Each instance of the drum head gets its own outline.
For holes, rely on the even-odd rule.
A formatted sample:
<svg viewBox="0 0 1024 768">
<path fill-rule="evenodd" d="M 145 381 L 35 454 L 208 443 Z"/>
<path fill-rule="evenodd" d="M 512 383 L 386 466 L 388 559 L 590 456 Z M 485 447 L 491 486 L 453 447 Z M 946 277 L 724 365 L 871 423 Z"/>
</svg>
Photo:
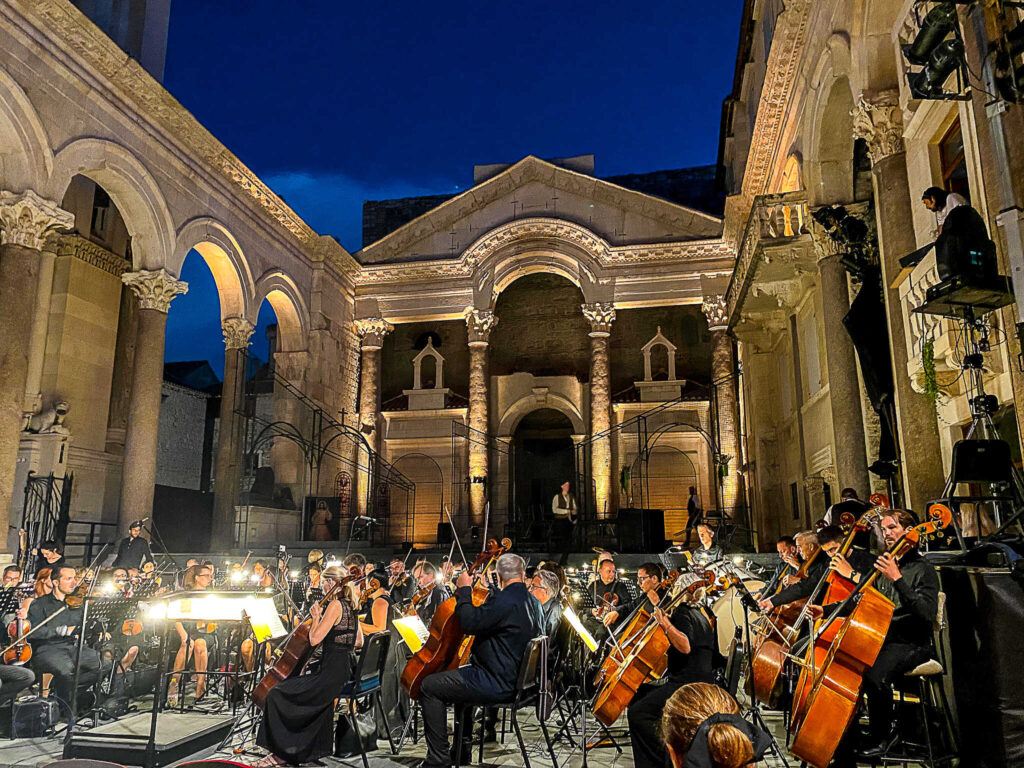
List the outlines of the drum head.
<svg viewBox="0 0 1024 768">
<path fill-rule="evenodd" d="M 744 619 L 744 607 L 741 602 L 739 593 L 736 587 L 730 587 L 712 604 L 712 612 L 716 618 L 716 629 L 719 651 L 724 656 L 728 656 L 732 642 L 738 628 L 743 630 L 743 639 L 745 644 L 749 641 L 746 635 L 746 623 Z M 756 592 L 763 588 L 766 582 L 752 578 L 743 580 L 744 585 L 750 593 Z"/>
</svg>

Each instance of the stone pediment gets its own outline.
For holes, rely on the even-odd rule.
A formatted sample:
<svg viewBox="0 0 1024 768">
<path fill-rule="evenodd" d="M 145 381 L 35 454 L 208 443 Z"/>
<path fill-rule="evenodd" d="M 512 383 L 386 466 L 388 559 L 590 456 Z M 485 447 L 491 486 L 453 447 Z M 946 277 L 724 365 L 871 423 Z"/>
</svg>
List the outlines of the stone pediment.
<svg viewBox="0 0 1024 768">
<path fill-rule="evenodd" d="M 718 238 L 722 231 L 722 220 L 717 217 L 549 163 L 529 155 L 511 167 L 422 215 L 360 251 L 356 257 L 365 265 L 402 261 L 456 259 L 486 232 L 518 219 L 539 217 L 564 220 L 588 228 L 612 246 L 682 242 Z"/>
</svg>

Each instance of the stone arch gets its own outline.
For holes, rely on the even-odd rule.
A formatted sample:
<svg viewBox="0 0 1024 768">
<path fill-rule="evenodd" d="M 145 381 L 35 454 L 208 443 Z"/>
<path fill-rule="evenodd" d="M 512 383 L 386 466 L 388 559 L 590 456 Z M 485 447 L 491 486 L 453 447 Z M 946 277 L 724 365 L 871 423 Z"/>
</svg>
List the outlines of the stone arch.
<svg viewBox="0 0 1024 768">
<path fill-rule="evenodd" d="M 82 138 L 73 141 L 58 151 L 54 159 L 54 168 L 47 191 L 50 199 L 61 200 L 73 177 L 80 174 L 102 186 L 122 214 L 132 240 L 133 266 L 137 269 L 153 270 L 167 267 L 174 250 L 175 228 L 166 202 L 154 178 L 142 163 L 124 147 L 109 141 L 93 138 Z"/>
<path fill-rule="evenodd" d="M 4 70 L 0 68 L 0 155 L 3 159 L 0 165 L 0 186 L 10 192 L 22 192 L 30 189 L 40 193 L 40 188 L 51 175 L 53 167 L 53 156 L 45 130 L 29 98 L 15 80 Z"/>
<path fill-rule="evenodd" d="M 522 419 L 532 412 L 546 408 L 558 411 L 564 415 L 570 420 L 574 434 L 579 435 L 587 435 L 587 430 L 585 418 L 575 403 L 567 397 L 561 394 L 549 392 L 546 396 L 543 403 L 538 403 L 536 396 L 531 392 L 518 399 L 509 406 L 500 418 L 497 435 L 512 435 Z"/>
<path fill-rule="evenodd" d="M 852 58 L 854 65 L 851 70 L 856 93 L 867 92 L 879 92 L 899 87 L 900 65 L 896 57 L 896 51 L 892 36 L 892 30 L 901 12 L 906 5 L 902 0 L 854 0 L 853 15 Z"/>
<path fill-rule="evenodd" d="M 493 308 L 498 295 L 520 277 L 539 272 L 557 274 L 572 282 L 580 289 L 587 303 L 611 300 L 612 281 L 604 279 L 602 260 L 607 258 L 609 246 L 601 237 L 583 226 L 562 220 L 545 218 L 530 218 L 507 223 L 489 231 L 467 249 L 463 260 L 473 268 L 474 306 Z"/>
<path fill-rule="evenodd" d="M 279 334 L 278 351 L 286 352 L 305 350 L 307 345 L 309 322 L 307 308 L 300 291 L 294 281 L 281 270 L 272 270 L 260 277 L 256 283 L 254 297 L 250 310 L 249 319 L 255 326 L 257 322 L 259 309 L 264 299 L 270 303 L 278 320 Z"/>
<path fill-rule="evenodd" d="M 210 217 L 201 217 L 190 221 L 179 229 L 173 254 L 167 269 L 174 274 L 180 274 L 184 260 L 191 250 L 195 250 L 204 260 L 213 275 L 219 293 L 221 318 L 234 317 L 248 317 L 251 313 L 250 301 L 254 295 L 255 289 L 249 265 L 237 240 L 223 224 Z"/>
<path fill-rule="evenodd" d="M 813 114 L 810 123 L 811 136 L 809 142 L 810 153 L 805 166 L 806 179 L 805 184 L 811 205 L 852 202 L 853 196 L 853 145 L 854 141 L 852 112 L 854 101 L 848 78 L 844 76 L 824 79 L 813 107 Z"/>
</svg>

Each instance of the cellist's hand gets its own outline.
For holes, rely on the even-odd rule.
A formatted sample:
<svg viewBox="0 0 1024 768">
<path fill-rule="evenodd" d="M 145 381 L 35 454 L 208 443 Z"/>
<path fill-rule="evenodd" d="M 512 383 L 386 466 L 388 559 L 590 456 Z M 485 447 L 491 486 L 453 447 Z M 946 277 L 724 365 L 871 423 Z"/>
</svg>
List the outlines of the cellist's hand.
<svg viewBox="0 0 1024 768">
<path fill-rule="evenodd" d="M 318 602 L 311 604 L 310 610 L 310 614 L 312 619 L 312 623 L 315 625 L 319 624 L 322 617 L 322 609 L 319 603 Z"/>
<path fill-rule="evenodd" d="M 830 564 L 830 568 L 841 576 L 846 579 L 851 579 L 854 572 L 854 569 L 842 554 L 836 553 L 831 559 Z"/>
<path fill-rule="evenodd" d="M 788 587 L 794 584 L 800 580 L 796 575 L 785 575 L 782 580 L 783 585 Z"/>
<path fill-rule="evenodd" d="M 758 606 L 761 610 L 765 611 L 769 611 L 774 607 L 770 599 L 766 598 L 758 601 Z"/>
<path fill-rule="evenodd" d="M 456 587 L 461 588 L 471 586 L 473 582 L 473 577 L 466 571 L 462 571 L 458 576 L 456 580 Z"/>
<path fill-rule="evenodd" d="M 876 561 L 874 565 L 875 569 L 893 582 L 898 581 L 902 576 L 896 560 L 887 552 L 881 555 Z"/>
<path fill-rule="evenodd" d="M 808 608 L 808 614 L 812 620 L 818 620 L 822 618 L 824 614 L 823 607 L 819 605 L 813 604 Z"/>
</svg>

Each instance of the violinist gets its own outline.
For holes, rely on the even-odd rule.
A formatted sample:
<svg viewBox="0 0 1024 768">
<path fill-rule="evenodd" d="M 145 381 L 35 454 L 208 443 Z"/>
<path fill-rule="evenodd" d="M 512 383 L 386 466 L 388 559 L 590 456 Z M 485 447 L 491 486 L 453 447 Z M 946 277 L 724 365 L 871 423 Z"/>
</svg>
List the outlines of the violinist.
<svg viewBox="0 0 1024 768">
<path fill-rule="evenodd" d="M 543 619 L 540 606 L 528 593 L 525 583 L 525 562 L 517 554 L 505 553 L 498 558 L 496 569 L 498 588 L 484 604 L 477 606 L 473 604 L 473 577 L 464 571 L 457 579 L 455 615 L 465 633 L 475 637 L 467 666 L 435 673 L 426 677 L 419 691 L 428 753 L 422 765 L 426 768 L 447 768 L 453 761 L 449 748 L 446 711 L 449 704 L 459 706 L 458 717 L 472 717 L 471 708 L 476 705 L 487 705 L 509 700 L 514 692 L 519 667 L 528 644 L 543 632 Z"/>
<path fill-rule="evenodd" d="M 783 589 L 773 596 L 763 597 L 758 604 L 763 610 L 768 610 L 810 597 L 829 566 L 828 546 L 833 553 L 838 550 L 844 538 L 842 530 L 835 526 L 827 526 L 816 534 L 809 531 L 800 532 L 795 538 L 801 559 L 801 565 L 804 570 L 802 579 L 796 573 L 782 577 Z M 819 554 L 819 549 L 825 550 L 825 554 Z"/>
<path fill-rule="evenodd" d="M 875 760 L 885 755 L 898 739 L 893 720 L 893 681 L 933 656 L 933 629 L 938 611 L 939 580 L 934 566 L 923 558 L 915 546 L 897 561 L 887 551 L 875 560 L 873 567 L 880 575 L 873 586 L 895 604 L 895 611 L 880 652 L 874 664 L 863 673 L 863 689 L 867 702 L 870 727 L 871 744 L 860 752 L 861 758 Z M 911 510 L 897 509 L 889 512 L 880 522 L 886 544 L 891 549 L 918 521 Z"/>
<path fill-rule="evenodd" d="M 190 659 L 194 661 L 196 676 L 196 701 L 203 699 L 206 693 L 207 683 L 205 674 L 208 665 L 209 647 L 215 639 L 215 626 L 193 621 L 176 621 L 175 627 L 180 643 L 173 663 L 173 672 L 182 672 Z M 196 564 L 189 567 L 185 574 L 183 587 L 189 591 L 203 591 L 208 589 L 213 577 L 213 569 L 209 566 Z M 167 701 L 168 707 L 173 708 L 178 704 L 179 675 L 173 675 L 169 684 Z"/>
<path fill-rule="evenodd" d="M 699 566 L 703 567 L 722 559 L 724 555 L 722 548 L 714 543 L 714 532 L 712 528 L 704 522 L 697 525 L 697 533 L 700 544 L 691 554 L 692 561 Z"/>
<path fill-rule="evenodd" d="M 33 629 L 31 640 L 33 650 L 32 665 L 37 674 L 49 673 L 53 675 L 53 687 L 57 696 L 65 701 L 69 701 L 75 673 L 75 664 L 78 650 L 76 641 L 73 636 L 80 628 L 82 617 L 81 608 L 70 609 L 64 600 L 77 588 L 75 568 L 62 566 L 51 571 L 50 592 L 34 599 L 28 608 L 27 617 Z M 109 671 L 110 665 L 97 651 L 86 646 L 81 648 L 79 672 L 79 685 L 93 685 Z M 50 616 L 59 612 L 59 616 L 42 625 Z"/>
<path fill-rule="evenodd" d="M 139 648 L 133 637 L 141 631 L 141 623 L 134 619 L 129 621 L 120 621 L 109 631 L 110 641 L 104 655 L 111 660 L 116 656 L 120 658 L 119 669 L 123 671 L 129 671 L 138 654 Z M 112 571 L 112 591 L 127 599 L 133 596 L 133 585 L 125 568 L 117 567 Z"/>
<path fill-rule="evenodd" d="M 35 571 L 38 571 L 44 568 L 50 568 L 52 573 L 56 568 L 64 567 L 65 563 L 61 547 L 55 540 L 48 540 L 40 544 Z"/>
<path fill-rule="evenodd" d="M 780 561 L 769 580 L 761 591 L 765 595 L 771 595 L 782 586 L 781 581 L 784 576 L 796 573 L 799 569 L 801 560 L 796 542 L 792 536 L 784 535 L 779 538 L 776 543 L 776 550 L 780 558 Z"/>
<path fill-rule="evenodd" d="M 675 691 L 689 683 L 701 682 L 710 683 L 713 679 L 712 660 L 717 641 L 710 619 L 699 605 L 704 590 L 698 589 L 691 593 L 669 614 L 656 605 L 652 616 L 668 637 L 667 668 L 663 683 L 656 685 L 645 683 L 639 687 L 627 710 L 627 718 L 630 728 L 634 765 L 638 768 L 662 768 L 668 762 L 668 755 L 658 732 L 665 704 Z"/>
<path fill-rule="evenodd" d="M 148 542 L 141 536 L 143 525 L 142 519 L 130 522 L 128 529 L 128 536 L 121 540 L 113 564 L 114 568 L 121 567 L 127 569 L 139 569 L 142 564 L 153 559 Z"/>
<path fill-rule="evenodd" d="M 5 626 L 12 621 L 19 606 L 20 600 L 18 589 L 22 574 L 18 565 L 13 564 L 8 566 L 4 569 L 0 589 L 0 618 Z"/>
<path fill-rule="evenodd" d="M 631 611 L 631 598 L 626 584 L 618 579 L 615 563 L 611 556 L 604 556 L 598 567 L 598 579 L 592 583 L 588 589 L 595 606 L 587 620 L 588 627 L 603 637 L 609 630 L 613 630 Z"/>
<path fill-rule="evenodd" d="M 425 562 L 418 565 L 414 570 L 416 574 L 416 582 L 418 589 L 414 598 L 414 608 L 416 613 L 425 625 L 429 627 L 434 614 L 439 606 L 448 598 L 447 590 L 438 582 L 436 570 L 432 564 Z"/>
<path fill-rule="evenodd" d="M 560 587 L 557 575 L 550 571 L 538 568 L 531 580 L 530 592 L 541 604 L 543 618 L 544 634 L 553 639 L 562 619 L 562 607 L 560 597 Z"/>
<path fill-rule="evenodd" d="M 366 615 L 360 622 L 360 629 L 365 637 L 380 632 L 388 632 L 391 636 L 381 687 L 381 702 L 386 718 L 394 717 L 404 720 L 405 695 L 401 688 L 400 679 L 407 658 L 399 656 L 399 645 L 401 637 L 394 623 L 395 613 L 392 608 L 393 602 L 386 588 L 389 578 L 389 573 L 379 568 L 367 573 L 362 605 Z M 383 739 L 385 735 L 383 729 L 390 727 L 387 722 L 378 722 L 378 733 Z"/>
<path fill-rule="evenodd" d="M 307 612 L 311 605 L 323 599 L 324 593 L 321 581 L 322 577 L 322 567 L 317 563 L 310 563 L 307 573 L 307 584 L 304 591 L 302 606 L 303 612 Z"/>
<path fill-rule="evenodd" d="M 405 568 L 405 564 L 402 558 L 396 555 L 391 560 L 389 564 L 389 573 L 388 590 L 393 602 L 397 604 L 407 602 L 415 591 L 414 585 L 415 583 Z"/>
</svg>

